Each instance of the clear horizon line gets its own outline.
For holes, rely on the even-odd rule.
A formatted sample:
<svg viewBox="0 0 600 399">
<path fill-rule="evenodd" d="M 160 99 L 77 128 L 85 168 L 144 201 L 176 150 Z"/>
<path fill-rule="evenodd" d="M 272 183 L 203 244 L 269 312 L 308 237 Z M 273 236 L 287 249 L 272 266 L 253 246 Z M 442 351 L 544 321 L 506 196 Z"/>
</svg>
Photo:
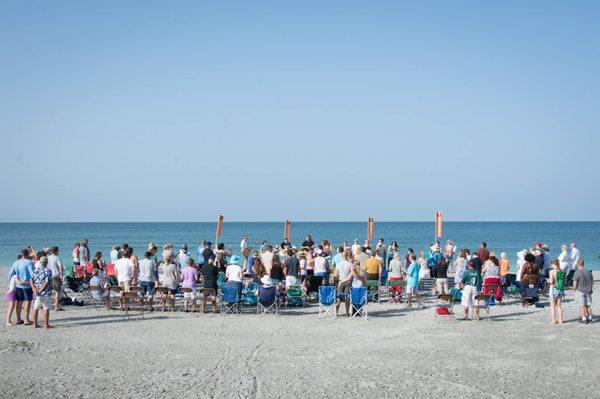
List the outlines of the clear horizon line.
<svg viewBox="0 0 600 399">
<path fill-rule="evenodd" d="M 31 224 L 38 223 L 42 224 L 63 223 L 131 223 L 217 223 L 217 220 L 173 221 L 160 220 L 162 221 L 142 220 L 114 221 L 115 220 L 105 221 L 98 220 L 78 221 L 0 221 L 0 224 Z M 598 223 L 600 220 L 445 220 L 444 223 L 578 223 Z M 292 223 L 367 223 L 367 220 L 291 220 Z M 284 223 L 286 220 L 229 220 L 225 219 L 223 223 Z M 377 220 L 376 218 L 375 223 L 434 223 L 434 220 Z"/>
</svg>

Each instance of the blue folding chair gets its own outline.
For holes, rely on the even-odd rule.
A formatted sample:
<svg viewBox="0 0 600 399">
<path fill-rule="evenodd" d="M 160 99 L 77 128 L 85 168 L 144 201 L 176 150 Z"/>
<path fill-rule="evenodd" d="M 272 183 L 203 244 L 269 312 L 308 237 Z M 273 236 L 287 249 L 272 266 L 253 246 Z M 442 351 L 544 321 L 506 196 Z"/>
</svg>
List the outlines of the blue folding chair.
<svg viewBox="0 0 600 399">
<path fill-rule="evenodd" d="M 318 303 L 319 309 L 319 319 L 328 315 L 336 319 L 336 315 L 334 309 L 336 302 L 336 290 L 335 286 L 320 286 L 318 291 L 319 297 Z"/>
<path fill-rule="evenodd" d="M 367 296 L 368 292 L 366 287 L 360 287 L 356 288 L 352 287 L 351 290 L 351 308 L 352 314 L 351 319 L 359 315 L 363 317 L 363 318 L 367 318 Z"/>
<path fill-rule="evenodd" d="M 275 286 L 271 286 L 267 287 L 260 285 L 258 286 L 257 315 L 263 315 L 271 311 L 278 315 L 279 307 L 279 299 L 277 295 L 277 290 Z"/>
<path fill-rule="evenodd" d="M 248 305 L 255 306 L 257 303 L 257 296 L 258 284 L 254 283 L 252 283 L 248 286 L 244 286 L 242 289 L 242 301 L 243 303 Z"/>
<path fill-rule="evenodd" d="M 226 283 L 221 286 L 220 295 L 220 301 L 219 305 L 220 313 L 223 315 L 228 313 L 233 314 L 241 314 L 241 294 L 239 290 L 239 285 Z"/>
</svg>

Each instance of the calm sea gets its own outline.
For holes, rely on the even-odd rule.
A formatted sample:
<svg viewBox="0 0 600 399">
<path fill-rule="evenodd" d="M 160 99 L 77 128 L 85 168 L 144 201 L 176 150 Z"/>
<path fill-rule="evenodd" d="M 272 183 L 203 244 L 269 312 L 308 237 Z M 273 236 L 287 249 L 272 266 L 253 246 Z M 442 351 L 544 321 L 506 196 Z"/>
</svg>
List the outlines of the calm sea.
<svg viewBox="0 0 600 399">
<path fill-rule="evenodd" d="M 102 251 L 107 258 L 111 246 L 125 242 L 133 246 L 139 254 L 144 251 L 148 242 L 155 242 L 161 245 L 169 241 L 177 247 L 186 242 L 190 248 L 193 258 L 197 256 L 196 249 L 200 240 L 205 239 L 214 242 L 216 223 L 0 223 L 0 265 L 13 264 L 20 249 L 30 245 L 37 249 L 57 245 L 62 249 L 61 257 L 67 261 L 70 257 L 73 243 L 84 238 L 89 239 L 91 252 Z M 443 240 L 454 239 L 459 248 L 476 248 L 482 240 L 486 240 L 491 251 L 507 253 L 512 265 L 516 263 L 516 252 L 539 241 L 549 244 L 552 257 L 560 254 L 560 244 L 575 241 L 589 267 L 600 271 L 600 222 L 445 222 Z M 365 239 L 367 228 L 367 222 L 294 222 L 292 226 L 292 243 L 299 244 L 307 234 L 311 234 L 316 242 L 326 238 L 336 246 L 344 240 Z M 419 250 L 434 240 L 434 224 L 426 222 L 378 222 L 375 226 L 375 238 L 383 237 L 387 243 L 397 239 L 403 252 L 410 247 Z M 239 242 L 243 234 L 247 234 L 252 244 L 265 239 L 272 243 L 280 243 L 283 236 L 284 224 L 269 222 L 225 222 L 220 242 L 233 246 L 234 251 L 239 252 Z"/>
</svg>

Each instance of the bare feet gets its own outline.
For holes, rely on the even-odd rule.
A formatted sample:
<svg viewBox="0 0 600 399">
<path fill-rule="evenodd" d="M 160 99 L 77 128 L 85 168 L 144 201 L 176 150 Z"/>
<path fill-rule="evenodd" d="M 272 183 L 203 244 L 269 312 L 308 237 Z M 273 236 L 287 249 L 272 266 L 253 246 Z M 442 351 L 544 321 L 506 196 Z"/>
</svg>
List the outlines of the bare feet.
<svg viewBox="0 0 600 399">
<path fill-rule="evenodd" d="M 45 329 L 50 329 L 55 327 L 51 325 L 47 325 L 46 324 Z"/>
<path fill-rule="evenodd" d="M 4 325 L 7 327 L 12 326 L 14 326 L 14 323 L 10 322 L 8 322 Z"/>
<path fill-rule="evenodd" d="M 41 327 L 37 324 L 33 324 L 33 328 L 38 328 Z"/>
</svg>

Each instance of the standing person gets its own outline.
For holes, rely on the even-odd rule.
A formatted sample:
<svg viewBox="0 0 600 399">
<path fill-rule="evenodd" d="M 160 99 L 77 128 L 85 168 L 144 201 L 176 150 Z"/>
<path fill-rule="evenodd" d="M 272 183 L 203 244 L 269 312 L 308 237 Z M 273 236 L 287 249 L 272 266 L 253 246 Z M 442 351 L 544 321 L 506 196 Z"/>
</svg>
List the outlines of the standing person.
<svg viewBox="0 0 600 399">
<path fill-rule="evenodd" d="M 76 242 L 73 247 L 72 255 L 73 261 L 73 268 L 75 268 L 80 265 L 80 261 L 79 256 L 81 244 L 78 242 Z"/>
<path fill-rule="evenodd" d="M 510 263 L 505 252 L 502 252 L 500 255 L 499 265 L 500 269 L 500 276 L 504 277 L 505 276 L 510 272 Z"/>
<path fill-rule="evenodd" d="M 187 288 L 192 289 L 192 292 L 186 292 L 183 294 L 184 306 L 184 311 L 188 312 L 189 301 L 192 301 L 192 311 L 194 311 L 196 302 L 195 299 L 195 292 L 198 279 L 198 271 L 194 265 L 194 259 L 188 257 L 186 262 L 186 266 L 181 270 L 181 276 L 182 288 Z"/>
<path fill-rule="evenodd" d="M 214 257 L 214 253 L 211 247 L 212 247 L 212 244 L 209 240 L 207 243 L 206 241 L 205 247 L 202 253 L 202 259 L 204 260 L 204 264 L 207 264 L 210 258 L 210 257 Z"/>
<path fill-rule="evenodd" d="M 341 261 L 336 264 L 334 271 L 335 276 L 338 277 L 338 295 L 340 296 L 340 300 L 336 301 L 336 317 L 338 314 L 340 305 L 343 300 L 345 304 L 346 317 L 350 317 L 349 306 L 349 296 L 352 279 L 352 256 L 350 250 L 345 250 Z"/>
<path fill-rule="evenodd" d="M 286 289 L 293 285 L 300 285 L 299 274 L 300 263 L 298 259 L 291 249 L 288 249 L 287 254 L 287 258 L 284 264 L 284 273 L 286 277 Z"/>
<path fill-rule="evenodd" d="M 13 326 L 12 319 L 12 314 L 15 310 L 16 302 L 16 296 L 15 292 L 16 290 L 16 286 L 18 279 L 16 275 L 13 275 L 9 280 L 9 287 L 6 293 L 6 298 L 8 305 L 6 316 L 6 326 Z"/>
<path fill-rule="evenodd" d="M 306 255 L 304 251 L 300 251 L 298 255 L 299 263 L 299 272 L 301 283 L 303 283 L 306 278 L 308 274 L 308 263 Z"/>
<path fill-rule="evenodd" d="M 415 254 L 413 249 L 412 248 L 408 248 L 404 260 L 404 269 L 407 270 L 411 262 L 411 260 L 410 260 L 412 255 Z"/>
<path fill-rule="evenodd" d="M 302 248 L 311 249 L 313 248 L 315 244 L 313 240 L 311 235 L 307 235 L 305 241 L 301 244 Z"/>
<path fill-rule="evenodd" d="M 356 256 L 359 248 L 360 248 L 359 240 L 357 239 L 355 239 L 352 246 L 351 247 L 351 251 L 353 256 Z"/>
<path fill-rule="evenodd" d="M 577 268 L 573 277 L 573 288 L 575 301 L 579 306 L 579 310 L 581 318 L 578 322 L 587 324 L 593 322 L 592 310 L 591 306 L 592 302 L 593 284 L 593 276 L 591 271 L 587 270 L 583 259 L 578 259 Z"/>
<path fill-rule="evenodd" d="M 9 281 L 14 276 L 16 276 L 15 292 L 16 304 L 16 324 L 20 324 L 31 325 L 32 323 L 29 316 L 30 312 L 31 302 L 33 298 L 33 293 L 30 281 L 34 269 L 33 264 L 29 259 L 29 251 L 25 249 L 21 251 L 21 256 L 13 265 L 8 274 Z M 24 323 L 21 317 L 21 312 L 24 301 L 25 303 L 25 321 Z"/>
<path fill-rule="evenodd" d="M 139 261 L 138 257 L 134 254 L 134 250 L 133 246 L 128 248 L 130 255 L 130 259 L 132 263 L 132 276 L 131 285 L 137 285 L 138 283 L 139 267 Z"/>
<path fill-rule="evenodd" d="M 341 246 L 336 249 L 336 253 L 332 258 L 330 264 L 331 264 L 331 268 L 334 269 L 337 265 L 339 263 L 342 261 L 343 261 L 343 254 L 345 250 L 343 250 L 345 249 Z"/>
<path fill-rule="evenodd" d="M 173 256 L 173 244 L 169 243 L 168 243 L 163 246 L 162 256 L 163 262 L 167 257 L 168 256 Z"/>
<path fill-rule="evenodd" d="M 286 237 L 285 236 L 282 242 L 281 241 L 280 248 L 287 250 L 290 246 L 291 248 L 291 244 L 288 238 Z"/>
<path fill-rule="evenodd" d="M 187 244 L 183 244 L 177 256 L 178 267 L 180 271 L 184 269 L 183 268 L 187 267 L 187 262 L 190 257 L 188 252 L 188 248 Z"/>
<path fill-rule="evenodd" d="M 477 255 L 483 264 L 484 263 L 488 260 L 489 256 L 489 252 L 487 248 L 487 244 L 486 242 L 482 242 L 478 250 L 477 251 Z"/>
<path fill-rule="evenodd" d="M 395 240 L 391 242 L 391 243 L 387 250 L 387 265 L 389 266 L 391 262 L 395 255 L 396 254 L 400 255 L 400 249 L 398 244 Z"/>
<path fill-rule="evenodd" d="M 81 242 L 81 244 L 79 250 L 79 265 L 84 266 L 91 261 L 90 252 L 88 245 L 89 244 L 88 240 L 84 238 Z"/>
<path fill-rule="evenodd" d="M 573 268 L 576 269 L 578 265 L 578 263 L 581 257 L 581 254 L 579 250 L 574 242 L 573 241 L 570 245 L 571 248 L 570 253 L 571 262 L 570 262 Z"/>
<path fill-rule="evenodd" d="M 59 256 L 59 247 L 53 246 L 50 250 L 50 254 L 47 258 L 48 264 L 47 266 L 52 274 L 52 278 L 51 287 L 54 292 L 53 297 L 54 303 L 54 307 L 55 311 L 61 311 L 64 309 L 60 308 L 60 299 L 62 287 L 62 283 L 64 275 L 64 269 L 61 260 Z"/>
<path fill-rule="evenodd" d="M 479 251 L 472 253 L 470 261 L 474 263 L 474 269 L 480 274 L 481 274 L 483 266 L 484 261 L 479 256 Z M 489 253 L 488 256 L 489 258 Z"/>
<path fill-rule="evenodd" d="M 271 270 L 268 275 L 270 276 L 273 285 L 279 286 L 280 283 L 285 282 L 285 277 L 283 267 L 280 260 L 280 256 L 274 256 L 272 260 Z"/>
<path fill-rule="evenodd" d="M 475 264 L 470 260 L 467 265 L 467 269 L 464 273 L 461 282 L 462 290 L 463 288 L 461 303 L 464 307 L 465 315 L 464 319 L 469 321 L 469 308 L 474 308 L 474 319 L 479 321 L 479 309 L 475 307 L 475 297 L 477 294 L 478 287 L 481 286 L 481 275 L 475 268 Z"/>
<path fill-rule="evenodd" d="M 164 313 L 167 299 L 171 305 L 171 311 L 174 311 L 175 307 L 175 299 L 174 295 L 177 288 L 177 284 L 179 277 L 178 269 L 174 262 L 172 255 L 167 255 L 167 257 L 163 259 L 163 263 L 159 266 L 160 285 L 168 289 L 167 294 L 163 296 L 162 301 L 162 310 Z"/>
<path fill-rule="evenodd" d="M 419 277 L 420 267 L 415 254 L 413 253 L 410 258 L 410 263 L 407 270 L 407 284 L 406 288 L 407 300 L 407 307 L 412 309 L 412 301 L 413 295 L 417 295 L 417 298 L 420 306 L 423 305 L 421 296 L 418 289 L 419 285 Z"/>
<path fill-rule="evenodd" d="M 94 259 L 92 259 L 92 273 L 93 275 L 93 270 L 98 270 L 100 275 L 103 275 L 104 271 L 104 265 L 103 256 L 102 252 L 98 251 L 95 254 Z"/>
<path fill-rule="evenodd" d="M 568 276 L 569 273 L 572 268 L 571 257 L 569 252 L 569 248 L 567 245 L 563 244 L 561 247 L 561 254 L 558 256 L 557 261 L 558 259 L 560 269 L 565 273 L 565 276 Z"/>
<path fill-rule="evenodd" d="M 261 258 L 262 263 L 266 270 L 266 274 L 270 276 L 272 266 L 273 264 L 273 257 L 274 259 L 273 249 L 271 245 L 267 245 L 264 252 L 262 252 L 260 256 Z"/>
<path fill-rule="evenodd" d="M 118 259 L 119 249 L 120 248 L 116 245 L 114 246 L 113 246 L 110 252 L 110 260 L 111 264 L 115 264 Z"/>
<path fill-rule="evenodd" d="M 129 247 L 122 255 L 122 257 L 116 262 L 115 267 L 115 272 L 119 286 L 122 288 L 123 292 L 127 292 L 130 291 L 131 284 L 133 273 L 133 263 L 131 260 L 131 255 L 132 253 Z M 119 299 L 120 306 L 120 310 L 123 310 L 123 300 L 122 295 Z"/>
<path fill-rule="evenodd" d="M 139 284 L 142 289 L 142 292 L 146 299 L 147 299 L 150 311 L 154 311 L 153 304 L 153 299 L 155 290 L 157 270 L 157 265 L 154 259 L 152 259 L 152 254 L 151 250 L 144 253 L 144 258 L 139 263 Z"/>
<path fill-rule="evenodd" d="M 517 264 L 516 262 L 517 269 L 517 276 L 516 281 L 520 282 L 521 275 L 522 273 L 522 269 L 526 262 L 525 261 L 525 256 L 527 255 L 527 251 L 528 250 L 524 249 L 517 253 Z"/>
<path fill-rule="evenodd" d="M 455 286 L 459 286 L 460 283 L 465 270 L 467 269 L 467 254 L 465 250 L 462 250 L 459 255 L 454 264 L 455 268 L 455 272 L 454 277 Z"/>
<path fill-rule="evenodd" d="M 448 262 L 444 256 L 434 268 L 433 271 L 434 272 L 433 276 L 436 280 L 436 289 L 438 294 L 450 293 L 449 292 L 447 276 L 448 266 Z"/>
<path fill-rule="evenodd" d="M 242 288 L 243 279 L 242 266 L 240 265 L 241 261 L 240 257 L 234 254 L 230 259 L 225 272 L 225 276 L 227 280 L 227 283 L 236 285 L 238 289 L 238 292 L 241 292 Z"/>
<path fill-rule="evenodd" d="M 317 250 L 317 256 L 314 260 L 314 276 L 321 276 L 324 284 L 328 281 L 328 275 L 329 265 L 327 259 L 322 255 L 324 255 L 321 250 Z"/>
<path fill-rule="evenodd" d="M 375 280 L 379 281 L 381 277 L 382 270 L 382 266 L 380 261 L 376 256 L 378 251 L 372 251 L 369 259 L 366 260 L 364 264 L 365 276 L 367 280 Z"/>
<path fill-rule="evenodd" d="M 208 299 L 211 303 L 212 312 L 216 314 L 216 304 L 218 287 L 217 283 L 219 270 L 214 264 L 214 255 L 209 257 L 205 263 L 202 268 L 203 282 L 203 288 L 210 289 L 214 290 L 214 295 L 208 296 L 203 293 L 200 294 L 201 304 L 200 302 L 201 312 L 204 313 L 206 302 Z"/>
<path fill-rule="evenodd" d="M 551 320 L 552 324 L 558 323 L 563 324 L 563 315 L 562 300 L 564 297 L 565 273 L 560 269 L 559 261 L 556 259 L 551 260 L 552 268 L 549 273 L 549 296 L 551 307 Z M 556 317 L 558 312 L 558 322 Z"/>
<path fill-rule="evenodd" d="M 204 260 L 203 253 L 206 248 L 206 240 L 201 240 L 199 245 L 197 249 L 198 257 L 198 261 L 200 266 L 203 264 Z"/>
<path fill-rule="evenodd" d="M 450 265 L 456 252 L 456 246 L 453 241 L 449 240 L 447 240 L 447 244 L 444 249 L 444 256 L 447 260 L 447 264 Z"/>
<path fill-rule="evenodd" d="M 240 252 L 241 252 L 243 256 L 247 257 L 249 252 L 249 240 L 247 235 L 243 235 L 243 236 L 240 243 Z"/>
<path fill-rule="evenodd" d="M 365 249 L 363 247 L 359 247 L 354 258 L 354 259 L 359 261 L 361 269 L 361 273 L 364 273 L 366 261 L 371 257 L 365 253 Z"/>
<path fill-rule="evenodd" d="M 399 252 L 395 252 L 388 266 L 389 272 L 390 281 L 397 281 L 402 279 L 403 275 L 403 270 L 400 258 L 400 254 Z"/>
<path fill-rule="evenodd" d="M 39 310 L 43 310 L 44 326 L 46 329 L 53 328 L 49 323 L 50 310 L 52 307 L 52 290 L 51 286 L 52 278 L 52 273 L 47 267 L 48 261 L 46 257 L 42 256 L 39 260 L 41 266 L 34 270 L 30 279 L 30 283 L 33 292 L 36 296 L 33 307 L 33 327 L 38 329 L 38 314 Z"/>
<path fill-rule="evenodd" d="M 424 251 L 420 251 L 419 254 L 418 264 L 419 266 L 419 277 L 420 279 L 429 278 L 431 277 L 430 269 L 428 266 L 428 264 Z"/>
</svg>

